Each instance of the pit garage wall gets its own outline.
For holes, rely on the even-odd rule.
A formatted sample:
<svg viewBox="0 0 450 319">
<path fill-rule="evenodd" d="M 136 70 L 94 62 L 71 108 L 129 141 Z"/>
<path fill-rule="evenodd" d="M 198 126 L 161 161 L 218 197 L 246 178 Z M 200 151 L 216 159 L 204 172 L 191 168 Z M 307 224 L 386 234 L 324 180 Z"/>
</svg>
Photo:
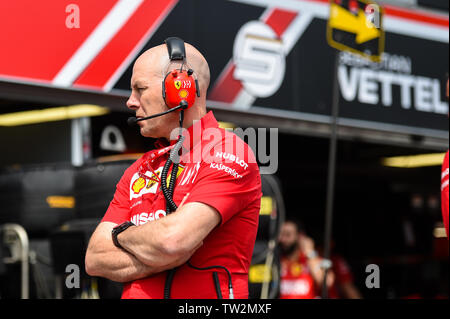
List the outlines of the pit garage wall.
<svg viewBox="0 0 450 319">
<path fill-rule="evenodd" d="M 59 121 L 40 124 L 10 127 L 0 127 L 0 142 L 1 148 L 0 167 L 18 164 L 52 163 L 61 162 L 71 162 L 71 121 Z"/>
</svg>

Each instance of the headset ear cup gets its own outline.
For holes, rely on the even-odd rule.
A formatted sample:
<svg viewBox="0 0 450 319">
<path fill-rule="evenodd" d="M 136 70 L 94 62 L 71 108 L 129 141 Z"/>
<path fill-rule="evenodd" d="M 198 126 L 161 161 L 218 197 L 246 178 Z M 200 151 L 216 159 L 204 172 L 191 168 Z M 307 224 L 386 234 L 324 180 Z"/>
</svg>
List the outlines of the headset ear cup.
<svg viewBox="0 0 450 319">
<path fill-rule="evenodd" d="M 166 104 L 168 108 L 173 108 L 178 106 L 184 101 L 188 104 L 188 108 L 192 106 L 195 102 L 196 96 L 198 95 L 196 79 L 192 75 L 188 75 L 186 71 L 180 69 L 180 70 L 175 69 L 168 73 L 165 78 L 163 85 L 163 96 Z"/>
</svg>

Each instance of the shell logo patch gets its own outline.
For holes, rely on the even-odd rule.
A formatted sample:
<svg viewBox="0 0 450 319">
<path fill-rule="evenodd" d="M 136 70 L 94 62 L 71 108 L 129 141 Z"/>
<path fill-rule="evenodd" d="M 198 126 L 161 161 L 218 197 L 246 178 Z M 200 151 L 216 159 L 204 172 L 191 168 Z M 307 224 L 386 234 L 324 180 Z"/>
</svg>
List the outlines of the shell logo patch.
<svg viewBox="0 0 450 319">
<path fill-rule="evenodd" d="M 156 194 L 157 188 L 160 183 L 160 177 L 163 166 L 162 166 L 157 169 L 153 173 L 149 171 L 145 172 L 144 176 L 140 176 L 139 172 L 136 172 L 131 179 L 129 186 L 129 190 L 130 200 L 135 199 L 133 198 L 138 198 L 146 194 L 151 194 L 149 193 Z"/>
<path fill-rule="evenodd" d="M 187 98 L 189 96 L 189 92 L 187 90 L 183 89 L 184 90 L 179 91 L 179 97 L 185 99 L 183 98 Z"/>
<path fill-rule="evenodd" d="M 177 81 L 174 81 L 175 88 L 178 90 L 181 88 L 181 81 L 179 80 L 175 80 Z"/>
<path fill-rule="evenodd" d="M 132 189 L 135 194 L 139 194 L 142 189 L 144 188 L 146 183 L 144 178 L 140 177 L 133 183 L 132 188 Z"/>
</svg>

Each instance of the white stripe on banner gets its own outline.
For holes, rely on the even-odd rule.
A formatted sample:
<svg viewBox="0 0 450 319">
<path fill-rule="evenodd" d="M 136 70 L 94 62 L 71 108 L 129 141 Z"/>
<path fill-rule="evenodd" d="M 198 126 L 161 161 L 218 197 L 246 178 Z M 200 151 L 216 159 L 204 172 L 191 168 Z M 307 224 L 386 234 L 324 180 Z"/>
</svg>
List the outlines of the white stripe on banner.
<svg viewBox="0 0 450 319">
<path fill-rule="evenodd" d="M 141 40 L 137 44 L 134 48 L 126 58 L 104 86 L 102 91 L 110 91 L 123 74 L 127 69 L 131 63 L 136 57 L 137 55 L 147 43 L 152 36 L 173 9 L 178 2 L 178 0 L 173 0 L 169 6 L 166 9 L 158 18 L 155 22 L 149 29 Z"/>
<path fill-rule="evenodd" d="M 289 11 L 305 13 L 306 12 L 311 14 L 315 17 L 326 19 L 328 19 L 329 13 L 329 3 L 323 3 L 307 1 L 289 0 L 285 0 L 281 1 L 277 0 L 230 0 L 230 1 L 248 4 L 263 7 L 268 7 L 287 10 Z"/>
<path fill-rule="evenodd" d="M 419 21 L 409 20 L 403 18 L 399 18 L 388 15 L 384 15 L 383 22 L 384 30 L 389 32 L 421 38 L 433 40 L 448 43 L 449 41 L 449 35 L 448 28 Z M 295 12 L 297 11 L 303 14 L 306 13 L 311 14 L 314 18 L 328 19 L 329 15 L 329 4 L 311 1 L 287 0 L 280 1 L 276 0 L 228 0 L 230 1 L 248 4 L 257 6 L 289 10 Z"/>
<path fill-rule="evenodd" d="M 385 31 L 389 32 L 431 40 L 447 43 L 449 42 L 449 31 L 447 27 L 441 27 L 425 23 L 421 23 L 420 21 L 413 21 L 389 16 L 385 15 L 383 19 L 383 26 Z"/>
<path fill-rule="evenodd" d="M 144 0 L 119 0 L 117 3 L 105 17 L 74 54 L 60 71 L 53 80 L 54 85 L 67 87 L 70 86 L 116 34 L 134 13 L 142 2 Z"/>
<path fill-rule="evenodd" d="M 285 31 L 282 36 L 283 47 L 286 55 L 291 51 L 299 39 L 310 24 L 314 17 L 314 15 L 308 12 L 300 12 L 296 18 L 289 26 Z"/>
</svg>

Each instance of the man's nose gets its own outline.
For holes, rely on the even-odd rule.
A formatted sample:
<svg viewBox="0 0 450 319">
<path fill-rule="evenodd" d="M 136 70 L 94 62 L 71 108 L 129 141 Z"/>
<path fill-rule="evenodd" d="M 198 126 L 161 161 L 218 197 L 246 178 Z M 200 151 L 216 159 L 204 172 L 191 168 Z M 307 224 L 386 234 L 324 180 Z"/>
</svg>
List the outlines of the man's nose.
<svg viewBox="0 0 450 319">
<path fill-rule="evenodd" d="M 132 92 L 129 98 L 126 103 L 126 105 L 129 109 L 133 109 L 134 110 L 140 107 L 139 101 L 135 96 L 133 92 Z"/>
</svg>

